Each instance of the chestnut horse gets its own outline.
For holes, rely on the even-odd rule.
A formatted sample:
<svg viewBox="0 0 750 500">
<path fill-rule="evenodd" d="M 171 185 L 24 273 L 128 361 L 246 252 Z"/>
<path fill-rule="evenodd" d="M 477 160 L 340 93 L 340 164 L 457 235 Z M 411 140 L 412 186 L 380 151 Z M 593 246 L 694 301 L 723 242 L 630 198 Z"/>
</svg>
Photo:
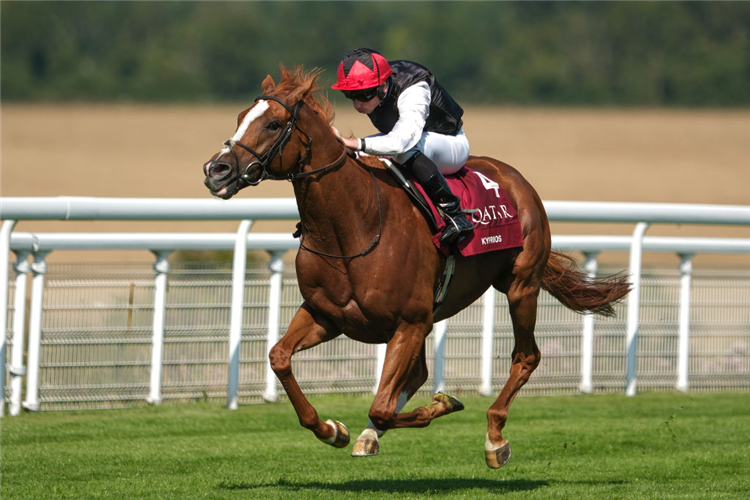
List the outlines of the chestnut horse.
<svg viewBox="0 0 750 500">
<path fill-rule="evenodd" d="M 360 342 L 387 344 L 381 381 L 369 412 L 370 422 L 353 446 L 352 456 L 378 455 L 380 436 L 389 429 L 428 426 L 433 419 L 464 408 L 458 399 L 437 393 L 429 404 L 404 413 L 400 411 L 428 378 L 424 343 L 435 322 L 452 316 L 476 301 L 490 285 L 507 295 L 515 342 L 509 379 L 489 410 L 484 453 L 489 467 L 499 468 L 510 458 L 510 447 L 502 432 L 511 403 L 541 360 L 534 335 L 539 291 L 544 288 L 571 310 L 613 316 L 613 305 L 630 291 L 624 276 L 591 279 L 577 270 L 572 259 L 550 250 L 550 229 L 540 196 L 515 168 L 489 157 L 471 157 L 467 165 L 498 183 L 509 194 L 522 226 L 523 246 L 470 257 L 456 257 L 454 276 L 443 305 L 433 317 L 433 295 L 447 261 L 431 241 L 432 232 L 422 213 L 375 157 L 356 157 L 346 150 L 331 128 L 333 114 L 329 103 L 315 83 L 320 71 L 288 70 L 281 65 L 281 80 L 277 86 L 270 75 L 262 82 L 263 96 L 238 116 L 238 126 L 233 137 L 204 166 L 205 184 L 214 195 L 228 200 L 244 187 L 269 179 L 291 181 L 301 220 L 301 246 L 296 258 L 297 275 L 303 301 L 282 339 L 270 350 L 270 362 L 303 425 L 321 440 L 338 448 L 349 444 L 349 432 L 340 421 L 323 421 L 301 391 L 292 369 L 292 355 L 343 335 Z"/>
</svg>

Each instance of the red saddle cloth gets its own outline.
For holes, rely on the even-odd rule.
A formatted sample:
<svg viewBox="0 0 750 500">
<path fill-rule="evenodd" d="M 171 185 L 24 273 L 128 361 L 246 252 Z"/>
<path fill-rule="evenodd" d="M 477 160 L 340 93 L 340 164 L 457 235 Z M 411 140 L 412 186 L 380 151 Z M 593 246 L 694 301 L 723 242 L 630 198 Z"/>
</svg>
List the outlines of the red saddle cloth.
<svg viewBox="0 0 750 500">
<path fill-rule="evenodd" d="M 519 247 L 523 245 L 522 231 L 516 210 L 507 194 L 497 183 L 480 173 L 467 167 L 464 167 L 456 173 L 446 177 L 453 193 L 460 198 L 462 209 L 475 211 L 466 215 L 472 222 L 475 228 L 473 232 L 456 245 L 459 254 L 465 257 L 498 250 Z M 449 254 L 451 247 L 440 243 L 439 239 L 446 224 L 419 184 L 415 184 L 429 205 L 438 224 L 438 232 L 433 237 L 433 241 L 438 249 L 445 255 Z"/>
</svg>

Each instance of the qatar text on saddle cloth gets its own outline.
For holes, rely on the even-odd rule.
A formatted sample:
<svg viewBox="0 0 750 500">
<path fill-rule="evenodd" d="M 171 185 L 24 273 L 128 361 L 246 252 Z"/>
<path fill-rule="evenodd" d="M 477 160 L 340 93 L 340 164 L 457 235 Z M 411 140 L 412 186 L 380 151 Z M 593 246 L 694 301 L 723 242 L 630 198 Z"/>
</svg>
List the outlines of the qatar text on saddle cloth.
<svg viewBox="0 0 750 500">
<path fill-rule="evenodd" d="M 475 227 L 474 231 L 457 244 L 457 251 L 464 257 L 505 249 L 523 246 L 522 232 L 517 212 L 508 195 L 498 184 L 481 173 L 467 167 L 464 167 L 456 173 L 446 177 L 453 193 L 461 199 L 461 208 L 474 211 L 469 216 Z M 440 243 L 439 239 L 445 224 L 419 184 L 415 183 L 429 205 L 438 223 L 438 231 L 433 237 L 433 241 L 438 249 L 445 255 L 449 255 L 450 247 Z"/>
</svg>

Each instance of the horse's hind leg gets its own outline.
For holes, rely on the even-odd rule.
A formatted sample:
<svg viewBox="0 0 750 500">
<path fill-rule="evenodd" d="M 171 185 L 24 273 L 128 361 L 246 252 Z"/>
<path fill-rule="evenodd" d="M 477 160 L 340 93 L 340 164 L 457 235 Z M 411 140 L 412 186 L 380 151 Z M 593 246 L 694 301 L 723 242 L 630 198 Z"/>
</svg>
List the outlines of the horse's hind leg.
<svg viewBox="0 0 750 500">
<path fill-rule="evenodd" d="M 341 423 L 330 420 L 325 423 L 320 419 L 317 412 L 304 395 L 295 378 L 292 371 L 291 358 L 295 353 L 312 347 L 335 338 L 340 334 L 331 323 L 317 315 L 304 304 L 295 315 L 290 324 L 287 332 L 271 350 L 269 356 L 272 368 L 283 386 L 299 418 L 300 424 L 304 427 L 313 431 L 318 439 L 335 447 L 343 447 L 349 444 L 349 434 L 347 428 Z"/>
<path fill-rule="evenodd" d="M 507 293 L 515 340 L 515 344 L 512 354 L 512 363 L 509 377 L 497 399 L 487 412 L 488 422 L 488 430 L 485 445 L 485 455 L 488 466 L 492 468 L 502 467 L 510 457 L 511 453 L 509 443 L 502 435 L 502 430 L 506 423 L 509 407 L 521 388 L 527 381 L 540 362 L 541 354 L 536 344 L 534 335 L 537 307 L 537 300 L 540 286 L 537 279 L 531 277 L 525 280 L 516 279 L 511 285 Z"/>
</svg>

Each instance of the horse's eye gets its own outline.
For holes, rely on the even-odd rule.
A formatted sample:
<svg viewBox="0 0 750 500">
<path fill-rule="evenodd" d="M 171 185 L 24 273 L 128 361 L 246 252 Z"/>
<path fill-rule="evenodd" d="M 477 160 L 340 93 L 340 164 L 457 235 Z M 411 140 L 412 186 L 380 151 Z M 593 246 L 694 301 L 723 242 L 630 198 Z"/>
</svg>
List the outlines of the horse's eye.
<svg viewBox="0 0 750 500">
<path fill-rule="evenodd" d="M 271 121 L 267 126 L 268 130 L 274 132 L 279 130 L 282 126 L 280 122 L 276 121 Z"/>
</svg>

